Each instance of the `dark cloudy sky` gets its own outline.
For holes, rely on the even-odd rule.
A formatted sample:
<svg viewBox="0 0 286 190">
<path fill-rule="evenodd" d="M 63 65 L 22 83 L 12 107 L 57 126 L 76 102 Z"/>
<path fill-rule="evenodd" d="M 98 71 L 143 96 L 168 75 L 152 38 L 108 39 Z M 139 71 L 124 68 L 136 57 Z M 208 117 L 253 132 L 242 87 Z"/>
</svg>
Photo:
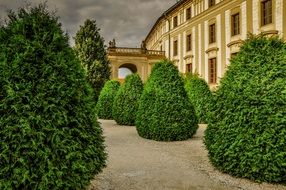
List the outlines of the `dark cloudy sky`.
<svg viewBox="0 0 286 190">
<path fill-rule="evenodd" d="M 171 6 L 176 3 L 176 0 L 48 0 L 48 6 L 50 10 L 57 10 L 57 13 L 60 17 L 60 21 L 63 25 L 64 29 L 73 37 L 79 28 L 87 18 L 95 19 L 99 28 L 101 28 L 101 34 L 105 39 L 105 43 L 115 38 L 118 46 L 129 47 L 139 47 L 141 42 L 146 36 L 158 17 L 167 9 Z M 26 1 L 22 0 L 0 0 L 0 16 L 2 19 L 5 17 L 7 8 L 16 10 L 19 6 L 25 5 L 25 2 L 37 3 L 44 2 L 40 0 L 30 0 Z M 73 44 L 73 39 L 71 38 L 71 44 Z"/>
</svg>

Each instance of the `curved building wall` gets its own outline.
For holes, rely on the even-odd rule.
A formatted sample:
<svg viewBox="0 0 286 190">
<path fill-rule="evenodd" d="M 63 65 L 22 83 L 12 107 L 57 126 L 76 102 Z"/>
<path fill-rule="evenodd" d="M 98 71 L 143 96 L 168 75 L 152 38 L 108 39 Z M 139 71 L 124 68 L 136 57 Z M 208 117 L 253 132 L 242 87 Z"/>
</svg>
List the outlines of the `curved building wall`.
<svg viewBox="0 0 286 190">
<path fill-rule="evenodd" d="M 248 32 L 255 34 L 264 33 L 267 35 L 279 35 L 285 39 L 286 25 L 286 0 L 182 0 L 165 12 L 157 21 L 148 35 L 145 40 L 147 49 L 165 51 L 166 57 L 174 61 L 180 72 L 184 73 L 191 72 L 196 72 L 208 82 L 212 88 L 217 85 L 225 72 L 232 56 L 238 52 L 241 43 L 247 36 Z"/>
</svg>

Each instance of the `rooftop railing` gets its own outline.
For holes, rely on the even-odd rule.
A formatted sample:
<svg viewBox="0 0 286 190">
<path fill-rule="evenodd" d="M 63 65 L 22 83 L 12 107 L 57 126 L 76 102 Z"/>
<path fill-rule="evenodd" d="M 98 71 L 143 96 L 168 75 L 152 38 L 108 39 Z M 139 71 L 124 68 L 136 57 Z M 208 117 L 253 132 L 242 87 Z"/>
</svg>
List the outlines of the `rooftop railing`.
<svg viewBox="0 0 286 190">
<path fill-rule="evenodd" d="M 109 47 L 108 50 L 108 54 L 126 54 L 137 55 L 142 54 L 158 56 L 163 56 L 165 55 L 165 51 L 149 50 L 144 49 L 140 48 L 134 48 L 118 47 Z"/>
</svg>

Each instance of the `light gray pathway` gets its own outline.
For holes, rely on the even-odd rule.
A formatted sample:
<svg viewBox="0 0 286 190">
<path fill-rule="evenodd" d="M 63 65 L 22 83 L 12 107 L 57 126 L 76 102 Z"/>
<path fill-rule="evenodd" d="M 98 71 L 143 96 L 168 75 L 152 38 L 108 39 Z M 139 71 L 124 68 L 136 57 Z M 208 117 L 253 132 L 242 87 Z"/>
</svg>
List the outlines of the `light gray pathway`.
<svg viewBox="0 0 286 190">
<path fill-rule="evenodd" d="M 113 121 L 100 120 L 106 139 L 107 151 L 109 156 L 107 166 L 102 173 L 98 175 L 92 183 L 90 189 L 95 190 L 185 190 L 230 190 L 242 189 L 253 190 L 257 189 L 266 190 L 285 190 L 286 186 L 281 186 L 265 184 L 259 184 L 251 182 L 247 180 L 234 178 L 226 174 L 223 174 L 213 169 L 208 160 L 206 151 L 203 144 L 203 132 L 207 126 L 201 126 L 195 136 L 190 140 L 178 142 L 158 142 L 144 139 L 138 136 L 135 127 L 119 126 Z"/>
</svg>

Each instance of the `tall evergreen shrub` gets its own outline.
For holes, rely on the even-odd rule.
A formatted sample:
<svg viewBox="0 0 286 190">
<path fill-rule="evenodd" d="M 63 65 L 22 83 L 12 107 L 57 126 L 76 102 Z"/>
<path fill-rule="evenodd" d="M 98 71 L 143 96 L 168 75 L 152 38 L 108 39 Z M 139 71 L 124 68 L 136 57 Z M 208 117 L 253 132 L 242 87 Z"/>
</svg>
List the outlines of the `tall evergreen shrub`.
<svg viewBox="0 0 286 190">
<path fill-rule="evenodd" d="M 128 75 L 125 80 L 125 82 L 119 89 L 116 95 L 113 106 L 113 117 L 116 122 L 121 125 L 135 125 L 136 113 L 138 109 L 139 101 L 140 98 L 143 91 L 143 84 L 138 74 L 131 74 L 133 75 Z"/>
<path fill-rule="evenodd" d="M 78 58 L 79 58 L 82 65 L 85 68 L 87 79 L 95 90 L 95 101 L 97 101 L 100 93 L 105 83 L 109 80 L 111 72 L 110 71 L 110 63 L 108 60 L 103 38 L 100 34 L 100 30 L 97 26 L 95 20 L 87 19 L 76 34 L 75 38 L 75 51 Z"/>
<path fill-rule="evenodd" d="M 216 93 L 215 100 L 213 104 L 211 119 L 205 135 L 205 143 L 209 152 L 210 159 L 214 166 L 222 171 L 237 176 L 251 179 L 256 181 L 275 182 L 286 182 L 286 170 L 286 44 L 282 40 L 275 38 L 267 38 L 262 36 L 254 37 L 252 36 L 246 40 L 239 53 L 235 58 L 231 60 L 231 64 Z"/>
<path fill-rule="evenodd" d="M 194 111 L 194 109 L 190 102 L 186 92 L 184 88 L 184 84 L 183 80 L 174 64 L 167 59 L 156 64 L 153 68 L 150 76 L 146 84 L 142 95 L 139 102 L 139 107 L 136 119 L 136 127 L 138 134 L 142 137 L 162 141 L 171 141 L 184 140 L 192 137 L 195 133 L 198 127 L 198 121 Z"/>
<path fill-rule="evenodd" d="M 185 87 L 190 100 L 193 105 L 195 109 L 196 114 L 198 117 L 200 123 L 207 123 L 207 118 L 209 110 L 210 104 L 213 100 L 213 96 L 206 81 L 195 74 L 192 74 L 187 76 L 185 84 Z"/>
<path fill-rule="evenodd" d="M 113 103 L 117 92 L 120 86 L 120 84 L 118 81 L 114 80 L 107 81 L 101 92 L 96 106 L 97 114 L 100 119 L 113 119 L 112 112 Z"/>
<path fill-rule="evenodd" d="M 92 99 L 93 91 L 86 80 L 83 70 L 68 43 L 68 37 L 63 32 L 56 16 L 48 12 L 45 4 L 26 9 L 22 8 L 17 12 L 8 14 L 7 25 L 0 28 L 0 140 L 0 189 L 82 189 L 89 185 L 91 179 L 105 167 L 106 154 L 104 150 L 102 131 L 96 119 L 95 104 Z"/>
</svg>

